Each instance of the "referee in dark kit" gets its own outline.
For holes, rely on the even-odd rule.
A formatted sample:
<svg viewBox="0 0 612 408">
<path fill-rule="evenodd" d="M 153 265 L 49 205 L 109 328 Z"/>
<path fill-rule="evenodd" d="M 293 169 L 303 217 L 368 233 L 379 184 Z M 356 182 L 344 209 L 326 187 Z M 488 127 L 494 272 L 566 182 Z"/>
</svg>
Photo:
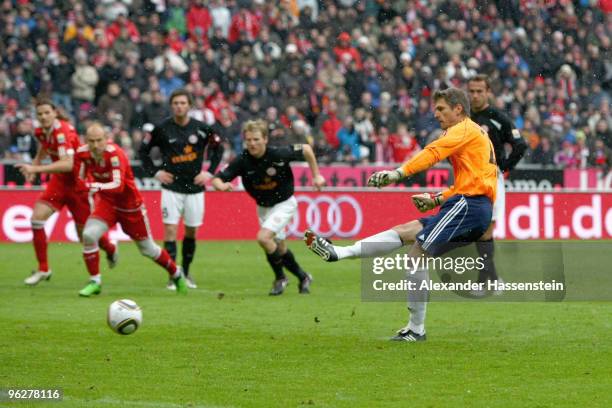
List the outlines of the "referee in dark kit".
<svg viewBox="0 0 612 408">
<path fill-rule="evenodd" d="M 471 113 L 470 117 L 486 131 L 493 145 L 498 167 L 497 195 L 493 208 L 492 222 L 482 239 L 476 243 L 479 255 L 485 259 L 485 268 L 480 271 L 478 281 L 481 282 L 501 280 L 497 274 L 493 260 L 494 252 L 493 232 L 497 219 L 504 223 L 505 215 L 505 196 L 504 173 L 511 171 L 522 158 L 527 148 L 527 144 L 510 119 L 504 113 L 490 105 L 489 98 L 491 90 L 489 79 L 486 75 L 479 74 L 468 80 L 468 92 L 470 99 Z M 506 155 L 506 145 L 511 146 L 511 152 Z"/>
</svg>

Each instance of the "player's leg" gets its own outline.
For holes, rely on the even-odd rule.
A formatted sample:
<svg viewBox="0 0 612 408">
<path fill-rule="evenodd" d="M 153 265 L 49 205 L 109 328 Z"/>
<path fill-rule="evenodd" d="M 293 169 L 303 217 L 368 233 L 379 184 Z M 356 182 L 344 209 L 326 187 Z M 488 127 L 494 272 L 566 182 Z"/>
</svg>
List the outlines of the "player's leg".
<svg viewBox="0 0 612 408">
<path fill-rule="evenodd" d="M 164 247 L 174 261 L 176 260 L 177 250 L 176 240 L 177 236 L 178 227 L 183 209 L 183 204 L 181 195 L 170 190 L 162 189 L 161 196 L 161 201 L 162 219 L 164 226 Z"/>
<path fill-rule="evenodd" d="M 56 177 L 52 177 L 44 192 L 40 196 L 34 206 L 31 222 L 33 235 L 33 244 L 38 264 L 38 270 L 32 272 L 31 276 L 26 279 L 25 283 L 29 285 L 35 285 L 42 280 L 48 280 L 51 275 L 51 271 L 49 267 L 47 255 L 47 237 L 44 228 L 45 223 L 50 216 L 56 211 L 61 211 L 66 202 L 68 192 L 64 185 Z"/>
<path fill-rule="evenodd" d="M 264 251 L 266 255 L 266 258 L 275 276 L 272 289 L 269 293 L 272 296 L 274 296 L 282 294 L 288 284 L 288 280 L 283 271 L 283 259 L 275 240 L 276 234 L 275 232 L 266 228 L 261 228 L 257 234 L 257 242 Z"/>
<path fill-rule="evenodd" d="M 407 224 L 404 228 L 399 227 L 399 232 L 404 239 L 414 239 L 415 241 L 407 254 L 414 258 L 419 258 L 425 254 L 431 256 L 439 256 L 448 248 L 447 244 L 456 237 L 468 230 L 470 218 L 467 217 L 469 207 L 465 198 L 458 196 L 447 201 L 436 215 L 423 218 L 417 224 L 423 226 L 419 229 L 414 223 L 411 229 Z M 419 290 L 422 282 L 429 279 L 429 273 L 427 267 L 420 267 L 414 270 L 407 271 L 407 279 L 414 283 L 415 290 L 408 290 L 408 301 L 409 319 L 408 324 L 397 333 L 391 340 L 412 342 L 426 340 L 425 319 L 429 294 L 427 290 Z"/>
<path fill-rule="evenodd" d="M 187 294 L 187 284 L 182 272 L 182 268 L 177 266 L 166 250 L 161 248 L 154 242 L 152 238 L 145 238 L 147 239 L 135 240 L 139 250 L 142 255 L 151 259 L 167 271 L 169 276 L 176 288 L 177 293 L 182 294 Z"/>
<path fill-rule="evenodd" d="M 86 267 L 90 276 L 90 281 L 79 293 L 80 296 L 87 297 L 101 292 L 101 277 L 99 265 L 99 239 L 106 234 L 109 229 L 109 225 L 114 225 L 114 220 L 112 216 L 99 218 L 102 212 L 99 207 L 97 210 L 98 215 L 89 218 L 84 226 L 82 235 L 83 247 L 83 256 Z"/>
<path fill-rule="evenodd" d="M 50 279 L 52 272 L 49 267 L 47 253 L 47 237 L 44 228 L 46 220 L 56 211 L 52 203 L 46 201 L 38 200 L 34 206 L 31 221 L 31 226 L 33 234 L 33 244 L 38 265 L 37 270 L 32 273 L 24 282 L 28 285 L 35 285 L 41 281 Z"/>
<path fill-rule="evenodd" d="M 177 293 L 183 294 L 187 294 L 187 285 L 182 273 L 182 268 L 177 266 L 175 262 L 166 250 L 159 247 L 154 241 L 151 234 L 145 207 L 142 205 L 139 211 L 125 212 L 117 211 L 118 222 L 120 223 L 125 233 L 135 241 L 142 255 L 150 258 L 168 272 L 169 276 L 176 288 Z"/>
<path fill-rule="evenodd" d="M 161 201 L 162 219 L 164 226 L 164 248 L 172 259 L 176 262 L 177 252 L 177 246 L 176 242 L 179 222 L 183 211 L 183 205 L 181 195 L 170 190 L 162 189 L 161 196 Z M 173 281 L 170 279 L 167 284 L 166 288 L 170 290 L 175 290 L 176 288 Z"/>
<path fill-rule="evenodd" d="M 390 229 L 358 241 L 352 245 L 346 246 L 333 245 L 330 241 L 317 235 L 308 229 L 305 233 L 304 238 L 305 243 L 311 250 L 325 261 L 332 262 L 348 258 L 364 258 L 382 255 L 392 252 L 402 247 L 403 245 L 414 241 L 417 234 L 423 227 L 419 220 L 415 220 L 407 223 L 396 226 Z"/>
<path fill-rule="evenodd" d="M 279 251 L 282 257 L 283 266 L 298 278 L 300 282 L 298 288 L 300 294 L 309 294 L 310 290 L 309 289 L 313 279 L 311 275 L 303 270 L 296 260 L 294 255 L 291 250 L 287 247 L 285 239 L 277 239 L 277 243 Z"/>
<path fill-rule="evenodd" d="M 484 259 L 484 268 L 479 272 L 478 281 L 479 282 L 483 283 L 489 280 L 493 281 L 498 280 L 498 277 L 494 262 L 494 248 L 493 231 L 495 227 L 495 221 L 492 221 L 486 232 L 476 244 L 478 250 L 479 256 Z"/>
<path fill-rule="evenodd" d="M 278 241 L 284 241 L 286 227 L 297 212 L 297 201 L 294 196 L 271 207 L 257 207 L 258 216 L 261 228 L 257 235 L 257 239 L 259 244 L 265 252 L 269 263 L 275 274 L 275 280 L 270 295 L 278 295 L 282 294 L 288 283 L 288 281 L 283 271 L 284 266 L 302 282 L 310 277 L 296 264 L 291 263 L 290 259 L 295 260 L 291 253 L 287 254 L 286 247 L 278 246 Z M 291 267 L 284 265 L 288 261 Z"/>
<path fill-rule="evenodd" d="M 198 287 L 193 276 L 189 274 L 190 266 L 193 260 L 195 254 L 196 246 L 196 241 L 197 227 L 190 227 L 185 224 L 185 230 L 181 250 L 182 255 L 181 262 L 184 273 L 188 283 L 189 287 L 194 289 Z"/>
<path fill-rule="evenodd" d="M 204 213 L 204 192 L 193 194 L 186 194 L 184 204 L 184 218 L 185 232 L 181 250 L 182 252 L 182 265 L 184 273 L 190 288 L 197 288 L 195 281 L 190 274 L 190 266 L 194 258 L 196 247 L 196 238 L 197 230 L 202 224 Z"/>
<path fill-rule="evenodd" d="M 68 208 L 71 213 L 76 225 L 77 233 L 82 242 L 82 232 L 85 224 L 90 214 L 91 207 L 87 193 L 75 193 L 70 196 L 66 203 Z M 119 256 L 118 246 L 112 243 L 109 238 L 106 232 L 99 240 L 98 245 L 106 254 L 107 261 L 110 268 L 114 268 L 118 262 L 118 254 Z"/>
<path fill-rule="evenodd" d="M 422 267 L 415 270 L 411 270 L 407 271 L 407 280 L 413 283 L 414 290 L 409 290 L 407 295 L 408 299 L 408 305 L 409 317 L 407 325 L 403 328 L 399 330 L 395 336 L 390 339 L 394 341 L 406 341 L 413 342 L 426 340 L 425 323 L 429 294 L 426 289 L 420 289 L 422 282 L 429 279 L 429 273 L 427 268 Z M 419 242 L 415 242 L 408 252 L 409 257 L 418 258 L 423 256 L 424 252 Z"/>
</svg>

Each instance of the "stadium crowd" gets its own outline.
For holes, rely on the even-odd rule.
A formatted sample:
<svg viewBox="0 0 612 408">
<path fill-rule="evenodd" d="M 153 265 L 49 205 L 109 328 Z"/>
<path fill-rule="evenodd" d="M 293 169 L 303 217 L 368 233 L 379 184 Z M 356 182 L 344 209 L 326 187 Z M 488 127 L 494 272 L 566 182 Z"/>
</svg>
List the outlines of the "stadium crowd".
<svg viewBox="0 0 612 408">
<path fill-rule="evenodd" d="M 431 94 L 435 89 L 462 85 L 475 73 L 487 73 L 492 79 L 494 105 L 508 112 L 530 145 L 524 162 L 565 167 L 612 166 L 612 115 L 610 111 L 612 76 L 612 2 L 608 0 L 458 0 L 454 1 L 308 0 L 0 0 L 0 158 L 27 160 L 35 151 L 32 97 L 46 93 L 82 131 L 88 120 L 98 119 L 108 126 L 116 142 L 133 158 L 148 123 L 157 123 L 169 114 L 167 98 L 174 89 L 185 87 L 196 97 L 191 115 L 214 126 L 224 139 L 230 156 L 242 150 L 241 122 L 262 116 L 269 122 L 271 144 L 311 143 L 323 162 L 384 163 L 404 161 L 440 133 L 431 111 Z"/>
</svg>

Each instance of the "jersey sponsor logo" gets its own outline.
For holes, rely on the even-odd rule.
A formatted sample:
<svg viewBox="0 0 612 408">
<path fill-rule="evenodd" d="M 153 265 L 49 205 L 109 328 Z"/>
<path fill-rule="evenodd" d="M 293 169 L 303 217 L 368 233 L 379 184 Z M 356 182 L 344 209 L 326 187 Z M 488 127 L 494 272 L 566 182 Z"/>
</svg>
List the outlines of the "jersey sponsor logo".
<svg viewBox="0 0 612 408">
<path fill-rule="evenodd" d="M 300 221 L 300 211 L 297 211 L 293 218 L 293 222 L 289 225 L 289 232 L 292 236 L 303 237 L 304 231 L 307 227 L 324 237 L 336 236 L 343 238 L 352 237 L 356 235 L 360 232 L 363 225 L 363 211 L 358 201 L 354 198 L 348 195 L 342 195 L 334 197 L 327 195 L 321 195 L 314 197 L 300 195 L 295 197 L 299 205 L 306 205 L 305 219 Z"/>
<path fill-rule="evenodd" d="M 194 134 L 193 134 L 188 137 L 188 142 L 191 144 L 197 144 L 198 140 L 198 137 Z"/>
<path fill-rule="evenodd" d="M 276 189 L 278 186 L 278 182 L 274 181 L 269 177 L 265 177 L 262 184 L 254 185 L 254 189 L 262 191 L 268 191 Z"/>
<path fill-rule="evenodd" d="M 193 151 L 193 147 L 190 145 L 188 145 L 184 147 L 183 152 L 184 154 L 171 157 L 171 161 L 174 165 L 175 164 L 194 161 L 197 157 L 197 153 Z"/>
<path fill-rule="evenodd" d="M 91 173 L 93 175 L 95 179 L 100 180 L 108 179 L 111 178 L 111 173 L 109 172 L 95 172 L 95 171 Z"/>
<path fill-rule="evenodd" d="M 57 136 L 57 141 L 60 145 L 61 144 L 65 143 L 65 135 L 63 133 L 59 133 Z"/>
<path fill-rule="evenodd" d="M 111 157 L 111 166 L 114 167 L 119 167 L 120 165 L 119 157 L 115 156 Z"/>
<path fill-rule="evenodd" d="M 266 171 L 266 174 L 270 175 L 268 176 L 273 176 L 277 174 L 277 170 L 273 167 L 269 167 Z M 274 162 L 273 164 L 275 164 Z"/>
</svg>

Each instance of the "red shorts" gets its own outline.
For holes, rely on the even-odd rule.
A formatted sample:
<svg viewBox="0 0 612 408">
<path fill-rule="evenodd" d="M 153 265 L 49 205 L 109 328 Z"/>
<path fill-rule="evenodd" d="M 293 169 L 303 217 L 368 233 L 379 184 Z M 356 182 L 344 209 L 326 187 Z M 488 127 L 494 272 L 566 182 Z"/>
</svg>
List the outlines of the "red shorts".
<svg viewBox="0 0 612 408">
<path fill-rule="evenodd" d="M 51 177 L 50 181 L 47 185 L 45 191 L 38 197 L 38 201 L 46 203 L 57 211 L 61 211 L 64 206 L 67 206 L 74 220 L 77 225 L 84 225 L 90 214 L 90 205 L 88 199 L 88 195 L 86 191 L 76 191 L 75 185 L 67 185 L 61 180 L 55 177 Z"/>
<path fill-rule="evenodd" d="M 133 210 L 119 210 L 115 208 L 113 204 L 106 200 L 102 199 L 96 199 L 93 212 L 90 217 L 99 219 L 104 222 L 111 228 L 117 223 L 119 223 L 124 232 L 134 240 L 139 241 L 152 237 L 144 204 Z"/>
</svg>

